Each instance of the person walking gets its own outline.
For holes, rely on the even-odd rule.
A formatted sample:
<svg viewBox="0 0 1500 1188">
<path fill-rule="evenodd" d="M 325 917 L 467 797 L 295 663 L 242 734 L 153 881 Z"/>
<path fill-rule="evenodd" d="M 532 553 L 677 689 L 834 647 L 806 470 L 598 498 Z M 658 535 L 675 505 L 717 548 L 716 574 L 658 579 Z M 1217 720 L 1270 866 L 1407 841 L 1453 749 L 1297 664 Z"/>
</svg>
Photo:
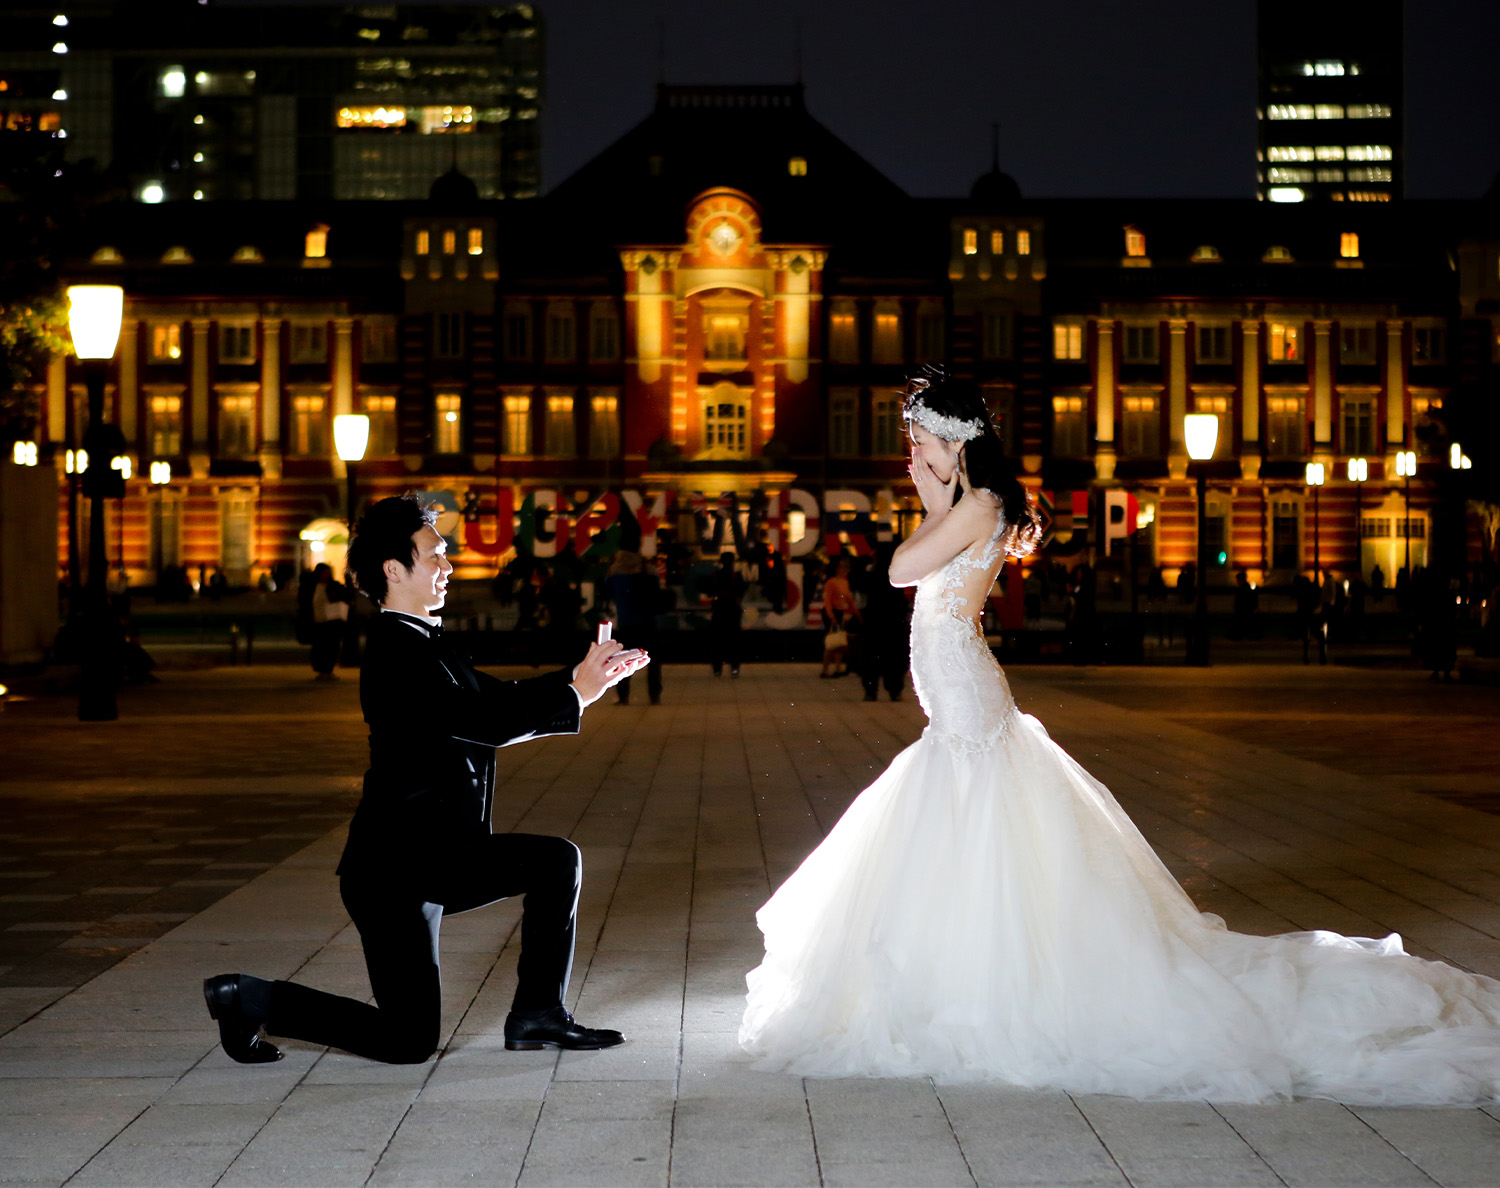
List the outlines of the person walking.
<svg viewBox="0 0 1500 1188">
<path fill-rule="evenodd" d="M 310 626 L 311 664 L 317 681 L 334 681 L 338 679 L 334 669 L 338 660 L 349 612 L 349 593 L 347 587 L 335 580 L 331 566 L 320 562 L 313 571 L 306 593 Z"/>
<path fill-rule="evenodd" d="M 713 674 L 717 677 L 722 675 L 723 666 L 727 662 L 730 668 L 731 677 L 736 679 L 740 675 L 743 598 L 747 585 L 738 570 L 736 553 L 725 550 L 721 555 L 719 568 L 714 574 L 710 621 L 710 657 Z"/>
<path fill-rule="evenodd" d="M 859 671 L 866 701 L 877 701 L 882 682 L 891 701 L 901 701 L 909 662 L 910 604 L 904 590 L 890 584 L 889 567 L 895 544 L 887 542 L 878 546 L 870 575 L 871 584 L 862 618 L 860 641 Z"/>
<path fill-rule="evenodd" d="M 821 678 L 834 678 L 849 674 L 846 663 L 850 645 L 850 633 L 858 626 L 859 612 L 849 579 L 850 566 L 847 557 L 840 556 L 835 565 L 835 572 L 823 585 L 823 607 L 826 629 Z"/>
<path fill-rule="evenodd" d="M 656 613 L 660 600 L 660 588 L 655 573 L 646 570 L 639 552 L 621 547 L 612 560 L 604 584 L 605 597 L 614 610 L 615 624 L 614 637 L 632 648 L 642 648 L 651 653 L 655 646 Z M 651 705 L 660 705 L 662 689 L 661 665 L 654 655 L 647 668 L 647 690 Z M 632 677 L 626 676 L 615 687 L 618 705 L 629 705 Z"/>
</svg>

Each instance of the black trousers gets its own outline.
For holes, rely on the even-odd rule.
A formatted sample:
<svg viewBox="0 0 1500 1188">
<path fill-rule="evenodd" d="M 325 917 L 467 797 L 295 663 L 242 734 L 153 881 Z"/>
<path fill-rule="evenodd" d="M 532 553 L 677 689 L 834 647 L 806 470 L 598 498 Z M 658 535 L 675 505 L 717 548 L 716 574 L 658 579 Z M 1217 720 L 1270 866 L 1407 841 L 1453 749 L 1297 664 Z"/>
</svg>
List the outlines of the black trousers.
<svg viewBox="0 0 1500 1188">
<path fill-rule="evenodd" d="M 574 951 L 581 859 L 578 848 L 565 838 L 523 834 L 498 834 L 477 838 L 432 864 L 431 870 L 413 881 L 383 870 L 346 872 L 341 881 L 342 899 L 360 934 L 375 1005 L 286 982 L 276 981 L 271 988 L 267 1033 L 339 1048 L 387 1063 L 420 1063 L 430 1058 L 439 1044 L 441 1025 L 439 935 L 442 916 L 474 909 L 516 895 L 524 895 L 518 980 L 512 1011 L 541 1012 L 565 1002 Z"/>
</svg>

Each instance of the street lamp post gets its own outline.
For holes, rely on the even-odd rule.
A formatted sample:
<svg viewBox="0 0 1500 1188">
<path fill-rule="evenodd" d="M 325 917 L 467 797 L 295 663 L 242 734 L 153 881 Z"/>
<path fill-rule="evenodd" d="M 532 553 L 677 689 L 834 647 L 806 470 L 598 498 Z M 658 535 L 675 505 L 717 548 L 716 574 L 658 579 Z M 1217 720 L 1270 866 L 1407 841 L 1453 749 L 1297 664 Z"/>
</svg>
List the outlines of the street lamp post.
<svg viewBox="0 0 1500 1188">
<path fill-rule="evenodd" d="M 1362 515 L 1362 487 L 1368 476 L 1368 461 L 1362 457 L 1349 458 L 1347 465 L 1348 480 L 1356 484 L 1356 495 L 1355 540 L 1359 572 L 1363 578 Z"/>
<path fill-rule="evenodd" d="M 1323 586 L 1320 556 L 1320 534 L 1319 493 L 1326 480 L 1325 466 L 1321 463 L 1311 462 L 1306 465 L 1306 485 L 1312 489 L 1314 506 L 1313 511 L 1314 543 L 1314 584 L 1321 591 Z"/>
<path fill-rule="evenodd" d="M 334 435 L 336 451 L 346 468 L 346 518 L 347 530 L 346 541 L 352 543 L 357 492 L 357 465 L 364 458 L 368 444 L 370 421 L 368 416 L 363 414 L 341 414 L 334 417 Z M 345 643 L 343 653 L 345 667 L 357 666 L 359 659 L 358 627 L 352 612 L 347 620 Z"/>
<path fill-rule="evenodd" d="M 90 528 L 87 629 L 84 636 L 78 715 L 81 721 L 114 721 L 118 715 L 115 691 L 117 646 L 109 619 L 106 574 L 107 566 L 104 500 L 124 483 L 123 471 L 112 470 L 106 461 L 124 453 L 124 441 L 118 429 L 104 424 L 104 389 L 111 359 L 118 343 L 123 311 L 123 288 L 107 285 L 69 286 L 69 324 L 76 356 L 80 360 L 88 394 L 89 420 L 83 443 L 95 465 L 84 473 L 84 489 L 90 500 Z"/>
<path fill-rule="evenodd" d="M 1207 625 L 1206 580 L 1208 569 L 1206 529 L 1206 463 L 1213 457 L 1218 437 L 1218 417 L 1210 412 L 1184 416 L 1184 438 L 1189 457 L 1196 463 L 1197 505 L 1197 571 L 1193 643 L 1189 656 L 1189 663 L 1198 666 L 1207 666 L 1211 663 Z"/>
<path fill-rule="evenodd" d="M 168 460 L 151 461 L 149 472 L 150 483 L 160 489 L 154 502 L 155 528 L 152 555 L 152 565 L 159 591 L 162 583 L 161 573 L 163 562 L 164 503 L 167 489 L 171 481 L 171 465 Z"/>
<path fill-rule="evenodd" d="M 1410 482 L 1415 470 L 1416 461 L 1414 451 L 1401 451 L 1396 454 L 1397 474 L 1404 480 L 1404 506 L 1403 537 L 1405 544 L 1404 570 L 1409 583 L 1411 576 L 1411 561 L 1410 538 L 1411 534 L 1410 505 Z"/>
</svg>

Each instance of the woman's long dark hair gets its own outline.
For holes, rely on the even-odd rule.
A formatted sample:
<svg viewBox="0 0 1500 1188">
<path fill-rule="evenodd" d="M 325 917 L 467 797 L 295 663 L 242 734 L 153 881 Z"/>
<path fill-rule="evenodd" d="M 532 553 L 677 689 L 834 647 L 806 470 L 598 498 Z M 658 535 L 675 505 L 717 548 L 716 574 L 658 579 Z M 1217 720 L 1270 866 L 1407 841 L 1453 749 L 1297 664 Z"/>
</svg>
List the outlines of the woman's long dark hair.
<svg viewBox="0 0 1500 1188">
<path fill-rule="evenodd" d="M 920 405 L 940 415 L 967 422 L 980 421 L 982 428 L 980 435 L 964 443 L 962 462 L 971 488 L 985 488 L 1000 500 L 1007 529 L 1007 550 L 1012 556 L 1021 557 L 1030 553 L 1038 544 L 1041 533 L 1040 519 L 1034 503 L 1016 474 L 1013 463 L 1006 455 L 990 414 L 975 382 L 951 377 L 942 368 L 924 367 L 921 373 L 909 380 L 905 390 L 904 414 L 909 424 L 914 406 Z M 955 494 L 955 503 L 963 496 L 961 483 Z"/>
</svg>

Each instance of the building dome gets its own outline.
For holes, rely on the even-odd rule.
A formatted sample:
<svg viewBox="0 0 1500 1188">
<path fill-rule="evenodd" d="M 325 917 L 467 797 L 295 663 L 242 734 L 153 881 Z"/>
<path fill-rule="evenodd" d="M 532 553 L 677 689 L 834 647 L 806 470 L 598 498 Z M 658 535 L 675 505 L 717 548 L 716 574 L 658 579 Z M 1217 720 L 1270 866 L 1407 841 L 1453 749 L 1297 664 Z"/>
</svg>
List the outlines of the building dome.
<svg viewBox="0 0 1500 1188">
<path fill-rule="evenodd" d="M 456 165 L 434 181 L 429 191 L 429 202 L 451 208 L 464 208 L 478 204 L 479 196 L 476 184 L 472 179 L 460 171 Z"/>
<path fill-rule="evenodd" d="M 980 176 L 973 185 L 970 192 L 970 200 L 974 203 L 990 209 L 1001 209 L 1019 204 L 1021 200 L 1021 192 L 1018 184 L 1013 177 L 996 167 Z"/>
</svg>

